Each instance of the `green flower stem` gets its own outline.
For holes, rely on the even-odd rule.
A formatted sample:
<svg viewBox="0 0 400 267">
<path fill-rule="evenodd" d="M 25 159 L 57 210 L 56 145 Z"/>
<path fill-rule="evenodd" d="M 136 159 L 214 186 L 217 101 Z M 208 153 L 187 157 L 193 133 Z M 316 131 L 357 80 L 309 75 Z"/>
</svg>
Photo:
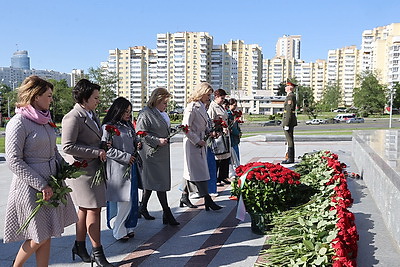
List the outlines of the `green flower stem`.
<svg viewBox="0 0 400 267">
<path fill-rule="evenodd" d="M 38 213 L 39 209 L 45 204 L 42 202 L 40 202 L 35 208 L 32 212 L 28 217 L 21 227 L 18 229 L 16 233 L 19 234 L 28 227 L 28 226 L 30 222 L 35 216 Z"/>
</svg>

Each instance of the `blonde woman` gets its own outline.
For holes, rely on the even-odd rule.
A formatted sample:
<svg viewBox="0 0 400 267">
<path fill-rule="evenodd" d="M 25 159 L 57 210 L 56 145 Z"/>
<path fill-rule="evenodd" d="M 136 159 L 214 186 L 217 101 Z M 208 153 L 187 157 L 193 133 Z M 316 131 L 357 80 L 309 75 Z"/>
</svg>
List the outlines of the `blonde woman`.
<svg viewBox="0 0 400 267">
<path fill-rule="evenodd" d="M 184 180 L 183 191 L 181 199 L 181 207 L 184 204 L 192 208 L 196 208 L 196 206 L 191 203 L 188 196 L 189 192 L 197 189 L 199 196 L 204 198 L 205 204 L 205 208 L 207 211 L 211 208 L 213 210 L 218 210 L 222 208 L 213 201 L 208 192 L 208 180 L 210 179 L 207 162 L 206 144 L 205 137 L 210 131 L 210 120 L 207 114 L 205 106 L 210 100 L 210 95 L 212 94 L 213 90 L 209 83 L 203 82 L 196 86 L 188 100 L 188 104 L 185 110 L 182 125 L 189 125 L 189 130 L 186 134 L 183 140 L 184 154 L 184 169 L 183 176 Z"/>
<path fill-rule="evenodd" d="M 148 220 L 156 219 L 148 213 L 147 206 L 152 191 L 156 191 L 158 198 L 163 210 L 163 224 L 176 225 L 180 224 L 174 217 L 170 209 L 168 204 L 166 192 L 171 190 L 170 152 L 169 135 L 171 130 L 169 117 L 166 111 L 167 105 L 171 95 L 165 88 L 157 88 L 152 93 L 146 107 L 140 112 L 136 125 L 137 132 L 145 132 L 148 134 L 143 137 L 142 148 L 139 152 L 143 161 L 142 176 L 143 195 L 139 211 L 142 216 Z"/>
<path fill-rule="evenodd" d="M 49 262 L 51 236 L 59 237 L 64 231 L 64 227 L 75 223 L 77 219 L 75 208 L 69 195 L 66 206 L 62 204 L 56 207 L 43 206 L 31 221 L 26 229 L 20 233 L 16 232 L 36 207 L 36 194 L 42 192 L 44 200 L 50 200 L 53 194 L 53 190 L 49 185 L 50 175 L 56 175 L 57 167 L 63 160 L 56 147 L 56 135 L 49 108 L 53 98 L 53 85 L 37 76 L 31 76 L 25 79 L 18 91 L 18 98 L 16 114 L 7 125 L 5 146 L 7 162 L 10 169 L 14 173 L 10 189 L 5 217 L 4 243 L 13 242 L 24 240 L 17 255 L 13 266 L 22 266 L 32 254 L 36 253 L 36 266 L 48 266 Z"/>
</svg>

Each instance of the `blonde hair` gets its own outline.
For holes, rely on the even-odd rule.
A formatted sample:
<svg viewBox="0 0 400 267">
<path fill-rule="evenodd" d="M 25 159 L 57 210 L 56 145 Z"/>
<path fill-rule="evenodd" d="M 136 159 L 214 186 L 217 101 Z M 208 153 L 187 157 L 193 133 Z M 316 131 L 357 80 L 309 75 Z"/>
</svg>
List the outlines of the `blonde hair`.
<svg viewBox="0 0 400 267">
<path fill-rule="evenodd" d="M 171 97 L 171 95 L 168 91 L 167 89 L 160 87 L 158 88 L 157 88 L 152 92 L 150 97 L 147 103 L 147 106 L 153 108 L 159 104 L 163 100 Z"/>
<path fill-rule="evenodd" d="M 188 103 L 198 101 L 205 95 L 209 93 L 210 91 L 213 92 L 213 88 L 212 87 L 209 83 L 205 82 L 203 82 L 195 86 L 194 90 L 191 93 L 188 99 Z"/>
<path fill-rule="evenodd" d="M 33 104 L 34 101 L 36 96 L 40 96 L 42 95 L 49 89 L 53 90 L 53 85 L 49 82 L 42 79 L 37 76 L 32 75 L 26 78 L 18 89 L 18 99 L 16 104 L 15 104 L 17 108 L 27 106 Z"/>
</svg>

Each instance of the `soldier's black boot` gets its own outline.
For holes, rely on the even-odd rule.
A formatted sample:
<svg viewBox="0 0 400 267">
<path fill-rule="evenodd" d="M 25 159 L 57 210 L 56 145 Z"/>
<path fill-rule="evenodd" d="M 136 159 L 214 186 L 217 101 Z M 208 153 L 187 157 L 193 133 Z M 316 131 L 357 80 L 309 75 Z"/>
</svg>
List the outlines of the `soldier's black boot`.
<svg viewBox="0 0 400 267">
<path fill-rule="evenodd" d="M 290 164 L 294 163 L 294 148 L 290 147 L 288 149 L 287 155 L 288 155 L 287 159 L 281 162 L 281 164 Z"/>
</svg>

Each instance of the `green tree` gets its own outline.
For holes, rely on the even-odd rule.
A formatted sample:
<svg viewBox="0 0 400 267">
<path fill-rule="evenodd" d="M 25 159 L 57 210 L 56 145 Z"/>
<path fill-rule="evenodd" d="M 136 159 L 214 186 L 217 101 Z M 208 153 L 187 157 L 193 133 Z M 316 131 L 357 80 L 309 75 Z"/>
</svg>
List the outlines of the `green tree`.
<svg viewBox="0 0 400 267">
<path fill-rule="evenodd" d="M 392 89 L 394 93 L 393 96 L 393 108 L 400 108 L 400 83 L 396 82 L 393 86 Z M 389 96 L 389 102 L 390 100 L 390 94 Z"/>
<path fill-rule="evenodd" d="M 367 71 L 362 73 L 357 77 L 359 81 L 360 87 L 354 88 L 354 92 L 353 96 L 354 100 L 354 105 L 365 115 L 382 112 L 385 106 L 386 102 L 386 88 L 380 84 L 377 78 L 377 74 L 370 71 Z"/>
<path fill-rule="evenodd" d="M 329 84 L 324 88 L 322 98 L 318 104 L 318 107 L 323 111 L 332 111 L 332 109 L 337 109 L 339 105 L 342 101 L 342 96 L 340 87 L 338 83 L 337 82 L 333 84 Z"/>
<path fill-rule="evenodd" d="M 1 104 L 1 109 L 2 117 L 12 117 L 15 113 L 15 103 L 17 99 L 17 90 L 13 90 L 8 86 L 4 84 L 2 84 L 1 86 L 0 84 Z"/>
<path fill-rule="evenodd" d="M 284 81 L 280 83 L 278 87 L 277 94 L 279 96 L 286 96 L 285 88 L 286 86 L 286 82 Z"/>
<path fill-rule="evenodd" d="M 72 88 L 68 86 L 68 85 L 67 81 L 63 79 L 59 81 L 51 79 L 48 81 L 53 84 L 54 88 L 53 93 L 53 102 L 51 107 L 51 111 L 53 118 L 55 122 L 60 122 L 65 114 L 66 114 L 72 109 L 74 104 L 74 100 L 72 94 Z"/>
<path fill-rule="evenodd" d="M 97 84 L 101 86 L 101 93 L 100 98 L 101 96 L 100 102 L 98 106 L 98 110 L 99 114 L 103 113 L 109 108 L 116 97 L 116 87 L 118 79 L 117 74 L 109 71 L 100 67 L 96 68 L 89 68 L 88 72 L 89 72 L 86 78 Z"/>
</svg>

